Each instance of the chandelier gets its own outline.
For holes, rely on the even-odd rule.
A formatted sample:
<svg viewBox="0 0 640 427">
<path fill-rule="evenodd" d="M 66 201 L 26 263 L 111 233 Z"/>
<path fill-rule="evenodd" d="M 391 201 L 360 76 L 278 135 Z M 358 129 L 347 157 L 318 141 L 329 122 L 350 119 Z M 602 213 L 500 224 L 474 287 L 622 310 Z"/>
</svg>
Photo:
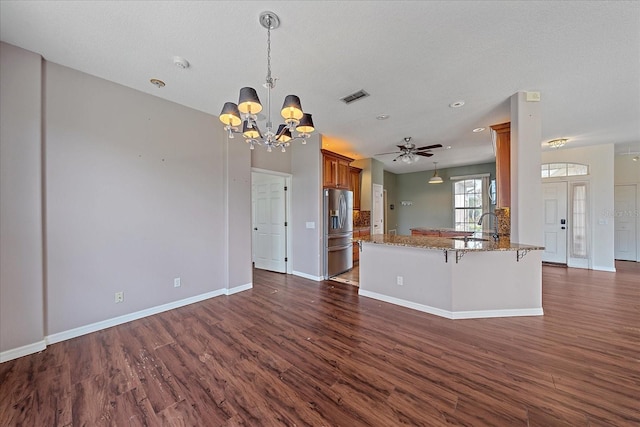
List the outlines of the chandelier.
<svg viewBox="0 0 640 427">
<path fill-rule="evenodd" d="M 285 121 L 275 131 L 271 118 L 271 91 L 275 86 L 277 78 L 273 78 L 271 72 L 271 30 L 278 28 L 280 24 L 279 18 L 274 12 L 261 12 L 259 20 L 261 25 L 267 29 L 267 74 L 264 86 L 267 90 L 267 119 L 265 132 L 261 131 L 257 124 L 257 114 L 261 112 L 263 108 L 255 89 L 250 87 L 243 87 L 240 91 L 238 104 L 226 102 L 219 117 L 229 138 L 234 138 L 234 133 L 240 133 L 238 126 L 242 125 L 242 134 L 252 151 L 256 145 L 263 145 L 269 153 L 275 148 L 280 148 L 283 153 L 293 140 L 300 139 L 302 144 L 306 144 L 306 140 L 314 130 L 313 120 L 311 114 L 304 113 L 301 106 L 300 98 L 295 95 L 286 95 L 280 114 Z M 294 131 L 298 132 L 298 136 L 292 136 Z"/>
</svg>

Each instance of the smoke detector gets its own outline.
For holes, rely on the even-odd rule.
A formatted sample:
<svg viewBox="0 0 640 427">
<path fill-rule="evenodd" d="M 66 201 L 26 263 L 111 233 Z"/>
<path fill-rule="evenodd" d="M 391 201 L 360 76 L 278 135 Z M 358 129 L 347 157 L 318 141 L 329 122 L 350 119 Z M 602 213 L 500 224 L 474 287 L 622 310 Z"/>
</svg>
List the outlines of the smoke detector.
<svg viewBox="0 0 640 427">
<path fill-rule="evenodd" d="M 179 68 L 184 69 L 188 68 L 190 65 L 188 61 L 184 58 L 177 56 L 176 55 L 173 59 L 173 63 Z"/>
</svg>

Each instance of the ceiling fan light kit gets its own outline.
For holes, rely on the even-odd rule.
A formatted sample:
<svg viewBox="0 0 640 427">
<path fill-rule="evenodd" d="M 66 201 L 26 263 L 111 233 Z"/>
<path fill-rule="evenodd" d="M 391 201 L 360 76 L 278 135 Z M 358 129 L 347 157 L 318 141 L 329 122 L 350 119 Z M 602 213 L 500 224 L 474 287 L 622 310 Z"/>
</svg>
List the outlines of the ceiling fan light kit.
<svg viewBox="0 0 640 427">
<path fill-rule="evenodd" d="M 281 115 L 285 123 L 279 125 L 275 133 L 271 116 L 271 91 L 275 86 L 276 79 L 271 76 L 271 30 L 279 27 L 280 19 L 274 12 L 262 12 L 259 18 L 260 24 L 267 29 L 267 74 L 264 86 L 267 90 L 267 117 L 266 130 L 263 134 L 257 124 L 257 114 L 261 112 L 263 108 L 256 90 L 250 87 L 243 87 L 240 91 L 238 104 L 229 101 L 225 103 L 219 117 L 229 138 L 234 138 L 234 133 L 239 133 L 238 126 L 242 125 L 242 134 L 252 150 L 258 145 L 264 145 L 269 153 L 275 148 L 279 148 L 283 153 L 290 145 L 291 141 L 299 139 L 304 145 L 311 132 L 315 131 L 312 115 L 303 111 L 299 97 L 295 95 L 287 95 L 281 109 Z M 293 136 L 291 131 L 297 131 L 299 135 Z"/>
</svg>

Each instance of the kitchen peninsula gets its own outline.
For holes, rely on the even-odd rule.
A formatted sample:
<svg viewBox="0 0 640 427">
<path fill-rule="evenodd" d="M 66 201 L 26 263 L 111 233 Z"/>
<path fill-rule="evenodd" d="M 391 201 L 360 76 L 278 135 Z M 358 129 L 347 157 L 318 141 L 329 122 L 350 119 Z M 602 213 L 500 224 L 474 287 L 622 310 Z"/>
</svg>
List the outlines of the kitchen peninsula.
<svg viewBox="0 0 640 427">
<path fill-rule="evenodd" d="M 510 242 L 508 237 L 497 240 L 492 239 L 488 234 L 477 233 L 470 236 L 450 237 L 380 235 L 356 239 L 360 247 L 360 283 L 359 294 L 365 296 L 452 319 L 542 315 L 542 283 L 541 246 L 524 245 Z"/>
</svg>

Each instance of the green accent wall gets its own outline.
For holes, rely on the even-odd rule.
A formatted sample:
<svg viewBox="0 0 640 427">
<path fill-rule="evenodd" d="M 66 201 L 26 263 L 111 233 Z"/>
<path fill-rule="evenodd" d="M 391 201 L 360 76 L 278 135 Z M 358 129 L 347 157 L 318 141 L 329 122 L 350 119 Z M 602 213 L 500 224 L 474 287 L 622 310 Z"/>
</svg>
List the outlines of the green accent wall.
<svg viewBox="0 0 640 427">
<path fill-rule="evenodd" d="M 427 171 L 395 175 L 395 181 L 395 186 L 386 186 L 388 201 L 393 197 L 395 201 L 394 215 L 390 215 L 389 220 L 393 219 L 397 225 L 397 234 L 410 235 L 410 228 L 421 227 L 453 228 L 453 184 L 449 177 L 490 173 L 491 179 L 495 179 L 495 173 L 496 169 L 495 162 L 483 164 L 458 167 L 437 170 L 439 175 L 444 179 L 444 184 L 428 184 L 429 179 L 433 176 L 433 171 Z M 388 176 L 394 175 L 385 171 L 385 184 Z M 409 202 L 411 205 L 403 205 L 402 202 Z M 389 223 L 388 229 L 395 228 Z"/>
</svg>

